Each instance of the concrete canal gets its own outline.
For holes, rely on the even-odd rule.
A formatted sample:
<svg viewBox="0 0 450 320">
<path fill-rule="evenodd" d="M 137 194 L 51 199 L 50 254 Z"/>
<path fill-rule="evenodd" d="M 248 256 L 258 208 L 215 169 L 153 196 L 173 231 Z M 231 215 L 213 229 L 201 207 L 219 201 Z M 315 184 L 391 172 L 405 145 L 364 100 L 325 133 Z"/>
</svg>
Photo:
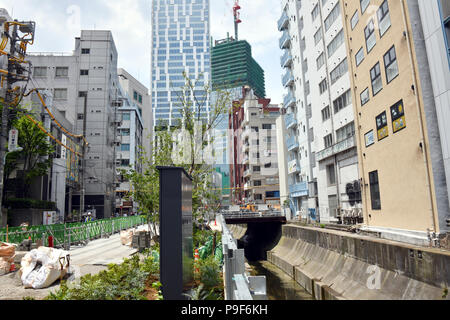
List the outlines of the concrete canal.
<svg viewBox="0 0 450 320">
<path fill-rule="evenodd" d="M 267 295 L 269 300 L 313 300 L 313 297 L 293 279 L 280 269 L 268 261 L 260 261 L 256 262 L 249 262 L 249 274 L 255 276 L 266 276 Z"/>
</svg>

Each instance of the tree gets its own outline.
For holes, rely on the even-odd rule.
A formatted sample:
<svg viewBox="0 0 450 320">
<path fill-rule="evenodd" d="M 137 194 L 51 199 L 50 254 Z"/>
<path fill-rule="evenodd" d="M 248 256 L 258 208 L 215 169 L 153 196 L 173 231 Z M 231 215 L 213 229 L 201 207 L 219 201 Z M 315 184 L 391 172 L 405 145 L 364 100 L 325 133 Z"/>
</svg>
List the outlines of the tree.
<svg viewBox="0 0 450 320">
<path fill-rule="evenodd" d="M 5 178 L 8 179 L 12 172 L 19 169 L 23 171 L 22 179 L 19 180 L 21 184 L 20 186 L 24 192 L 24 196 L 28 198 L 30 191 L 30 185 L 35 178 L 46 175 L 51 165 L 51 156 L 54 152 L 54 149 L 52 145 L 48 140 L 47 135 L 38 128 L 30 119 L 25 116 L 21 116 L 19 119 L 14 121 L 13 125 L 19 132 L 18 145 L 23 148 L 22 151 L 13 152 L 7 155 L 5 169 Z"/>
<path fill-rule="evenodd" d="M 183 167 L 193 180 L 193 215 L 195 220 L 201 220 L 208 204 L 217 206 L 218 198 L 220 193 L 212 188 L 212 174 L 213 170 L 212 153 L 212 144 L 214 140 L 214 131 L 220 120 L 220 116 L 228 113 L 231 102 L 230 93 L 226 91 L 215 91 L 208 118 L 202 117 L 208 97 L 212 94 L 209 84 L 203 85 L 203 90 L 206 94 L 200 97 L 196 94 L 199 80 L 192 81 L 184 72 L 185 85 L 181 89 L 178 98 L 182 118 L 174 126 L 163 125 L 155 129 L 153 154 L 150 159 L 143 156 L 145 170 L 142 174 L 132 169 L 122 173 L 129 179 L 132 186 L 130 196 L 138 203 L 140 211 L 147 215 L 149 221 L 154 225 L 159 219 L 158 215 L 159 209 L 159 172 L 155 167 L 160 166 L 174 166 Z"/>
</svg>

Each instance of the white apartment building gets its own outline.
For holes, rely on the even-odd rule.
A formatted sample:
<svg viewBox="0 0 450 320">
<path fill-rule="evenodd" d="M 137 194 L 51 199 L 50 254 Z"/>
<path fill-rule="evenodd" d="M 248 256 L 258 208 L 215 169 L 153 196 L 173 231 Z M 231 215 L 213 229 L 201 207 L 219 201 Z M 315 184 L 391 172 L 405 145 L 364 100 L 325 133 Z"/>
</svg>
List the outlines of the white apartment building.
<svg viewBox="0 0 450 320">
<path fill-rule="evenodd" d="M 116 214 L 121 215 L 128 214 L 132 212 L 136 213 L 138 208 L 138 204 L 128 197 L 131 188 L 131 184 L 124 176 L 124 171 L 134 170 L 141 173 L 143 169 L 143 165 L 141 157 L 144 155 L 142 148 L 144 139 L 143 135 L 144 129 L 144 121 L 139 107 L 134 101 L 134 97 L 130 97 L 126 91 L 120 88 L 120 107 L 117 108 L 117 117 L 120 121 L 120 125 L 117 129 L 117 137 L 116 144 L 117 148 L 116 159 L 116 173 L 118 177 L 118 183 L 116 186 Z M 120 74 L 127 73 L 122 68 Z"/>
<path fill-rule="evenodd" d="M 136 105 L 141 116 L 143 121 L 143 141 L 142 145 L 145 149 L 148 156 L 152 155 L 152 149 L 153 121 L 153 114 L 151 104 L 151 99 L 148 88 L 146 87 L 125 70 L 121 68 L 118 69 L 119 82 L 121 86 L 130 99 L 132 104 Z"/>
<path fill-rule="evenodd" d="M 109 218 L 115 209 L 115 192 L 116 178 L 115 161 L 116 146 L 115 141 L 117 125 L 116 118 L 116 106 L 119 96 L 119 82 L 117 74 L 117 52 L 111 31 L 101 31 L 83 30 L 80 37 L 75 39 L 75 51 L 66 54 L 40 53 L 31 54 L 29 58 L 33 66 L 33 86 L 39 89 L 44 89 L 50 91 L 53 97 L 53 107 L 65 116 L 69 122 L 74 123 L 74 129 L 77 134 L 84 134 L 89 144 L 85 159 L 86 167 L 84 180 L 86 193 L 85 200 L 85 209 L 95 209 L 97 218 Z M 80 194 L 74 193 L 72 200 L 72 209 L 78 211 L 80 206 Z"/>
<path fill-rule="evenodd" d="M 304 56 L 305 52 L 305 43 L 302 38 L 303 22 L 300 18 L 301 1 L 281 0 L 282 15 L 278 22 L 278 29 L 282 34 L 279 44 L 283 52 L 280 62 L 285 71 L 281 82 L 288 92 L 284 97 L 283 106 L 285 114 L 284 118 L 287 131 L 286 139 L 288 172 L 288 176 L 282 178 L 288 180 L 289 190 L 289 206 L 296 216 L 305 215 L 311 207 L 316 209 L 315 192 L 309 185 L 314 186 L 314 179 L 312 169 L 313 165 L 309 135 L 309 121 L 310 117 L 308 97 L 308 74 Z"/>
<path fill-rule="evenodd" d="M 285 49 L 281 64 L 287 70 L 282 82 L 289 90 L 285 103 L 286 112 L 285 122 L 289 135 L 287 142 L 290 197 L 293 202 L 292 208 L 303 218 L 309 217 L 320 218 L 320 222 L 336 222 L 344 216 L 358 214 L 361 204 L 356 143 L 354 136 L 354 113 L 352 105 L 345 38 L 340 2 L 335 0 L 297 1 L 282 1 L 283 13 L 279 23 L 279 28 L 283 33 L 279 46 Z M 288 98 L 291 93 L 296 101 Z"/>
</svg>

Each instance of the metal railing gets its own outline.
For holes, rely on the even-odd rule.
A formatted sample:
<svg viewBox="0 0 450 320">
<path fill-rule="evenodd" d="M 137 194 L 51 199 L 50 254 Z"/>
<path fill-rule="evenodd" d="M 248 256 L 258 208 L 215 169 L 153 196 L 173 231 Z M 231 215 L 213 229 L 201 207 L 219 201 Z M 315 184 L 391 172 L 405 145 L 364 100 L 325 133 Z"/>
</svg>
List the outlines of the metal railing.
<svg viewBox="0 0 450 320">
<path fill-rule="evenodd" d="M 87 241 L 116 233 L 122 230 L 145 224 L 146 220 L 145 216 L 132 216 L 107 219 L 83 223 L 71 223 L 52 225 L 42 225 L 26 227 L 14 227 L 6 229 L 0 229 L 0 241 L 9 243 L 20 244 L 23 240 L 30 239 L 34 242 L 38 240 L 42 240 L 42 245 L 47 247 L 49 235 L 53 237 L 55 247 L 64 247 L 68 245 L 82 243 Z"/>
<path fill-rule="evenodd" d="M 284 104 L 284 108 L 288 108 L 289 107 L 293 104 L 295 104 L 295 98 L 291 92 L 289 92 L 284 98 L 283 102 Z"/>
<path fill-rule="evenodd" d="M 219 215 L 218 218 L 220 221 L 222 228 L 222 241 L 224 257 L 224 269 L 225 295 L 225 300 L 267 300 L 266 289 L 266 280 L 265 276 L 248 276 L 245 271 L 245 264 L 244 249 L 238 249 L 236 240 L 233 237 L 227 226 L 223 215 Z"/>
</svg>

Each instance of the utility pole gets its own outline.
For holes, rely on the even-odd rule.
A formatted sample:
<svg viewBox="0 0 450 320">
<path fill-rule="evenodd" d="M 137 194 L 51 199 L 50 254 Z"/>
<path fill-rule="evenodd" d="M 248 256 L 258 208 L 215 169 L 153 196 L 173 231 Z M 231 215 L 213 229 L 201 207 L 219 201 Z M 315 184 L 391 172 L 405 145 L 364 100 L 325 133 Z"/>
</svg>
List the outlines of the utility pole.
<svg viewBox="0 0 450 320">
<path fill-rule="evenodd" d="M 80 184 L 81 188 L 80 197 L 80 221 L 81 221 L 85 206 L 85 192 L 86 194 L 85 186 L 86 158 L 86 144 L 82 142 L 82 149 L 81 170 L 81 175 Z M 84 98 L 83 124 L 83 137 L 86 137 L 87 123 L 87 106 L 88 92 L 86 91 Z"/>
<path fill-rule="evenodd" d="M 0 225 L 3 226 L 3 204 L 4 182 L 4 169 L 6 160 L 8 140 L 9 122 L 9 118 L 10 114 L 9 110 L 12 106 L 13 98 L 12 91 L 13 77 L 12 75 L 15 68 L 15 62 L 9 58 L 16 56 L 15 55 L 16 51 L 17 28 L 17 24 L 14 24 L 12 34 L 10 46 L 10 52 L 7 57 L 8 57 L 8 68 L 6 93 L 3 106 L 2 113 L 1 127 L 0 140 L 0 183 Z"/>
</svg>

